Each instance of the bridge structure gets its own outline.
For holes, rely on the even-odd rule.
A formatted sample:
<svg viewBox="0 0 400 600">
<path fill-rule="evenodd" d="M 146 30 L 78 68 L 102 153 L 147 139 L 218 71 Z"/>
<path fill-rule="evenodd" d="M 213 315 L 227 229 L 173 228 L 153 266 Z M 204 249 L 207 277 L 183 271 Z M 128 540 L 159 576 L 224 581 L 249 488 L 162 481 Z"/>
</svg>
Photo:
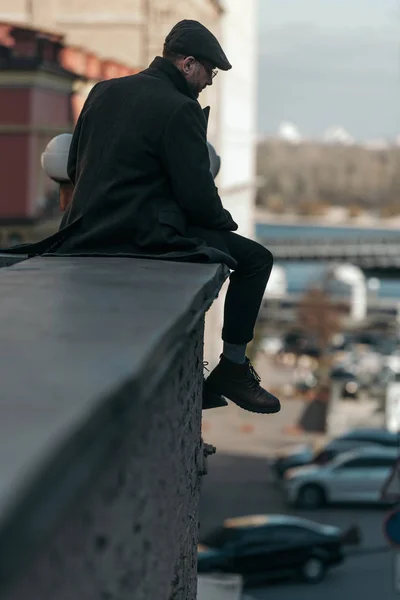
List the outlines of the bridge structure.
<svg viewBox="0 0 400 600">
<path fill-rule="evenodd" d="M 299 261 L 303 262 L 316 261 L 350 263 L 354 264 L 370 275 L 399 276 L 400 260 L 400 231 L 398 236 L 391 235 L 384 238 L 360 237 L 342 239 L 322 238 L 271 238 L 261 237 L 260 242 L 271 250 L 276 262 Z"/>
</svg>

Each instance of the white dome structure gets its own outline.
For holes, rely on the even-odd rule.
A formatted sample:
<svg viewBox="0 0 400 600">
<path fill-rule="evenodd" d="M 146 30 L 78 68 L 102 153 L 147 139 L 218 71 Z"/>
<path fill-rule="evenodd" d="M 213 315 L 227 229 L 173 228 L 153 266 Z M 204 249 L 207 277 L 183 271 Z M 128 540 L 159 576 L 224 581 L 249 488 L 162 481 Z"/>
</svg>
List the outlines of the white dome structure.
<svg viewBox="0 0 400 600">
<path fill-rule="evenodd" d="M 353 137 L 341 126 L 332 126 L 325 132 L 324 137 L 325 142 L 333 144 L 352 145 L 355 141 Z"/>
<path fill-rule="evenodd" d="M 302 138 L 299 130 L 296 125 L 290 122 L 282 122 L 279 127 L 278 132 L 278 137 L 282 139 L 291 143 L 299 143 Z"/>
<path fill-rule="evenodd" d="M 367 310 L 367 282 L 363 271 L 358 267 L 354 265 L 346 263 L 333 265 L 328 267 L 325 273 L 327 277 L 331 277 L 347 285 L 351 288 L 351 300 L 350 315 L 354 321 L 361 321 L 366 318 Z"/>
</svg>

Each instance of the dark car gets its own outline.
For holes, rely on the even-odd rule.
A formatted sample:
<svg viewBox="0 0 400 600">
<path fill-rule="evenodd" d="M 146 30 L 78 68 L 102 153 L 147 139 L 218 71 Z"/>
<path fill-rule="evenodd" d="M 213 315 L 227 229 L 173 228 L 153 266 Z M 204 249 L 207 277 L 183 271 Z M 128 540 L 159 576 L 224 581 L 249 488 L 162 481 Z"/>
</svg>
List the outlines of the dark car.
<svg viewBox="0 0 400 600">
<path fill-rule="evenodd" d="M 272 462 L 271 466 L 276 476 L 281 479 L 286 471 L 289 469 L 310 464 L 322 465 L 334 458 L 340 453 L 350 451 L 368 445 L 377 445 L 385 447 L 397 447 L 398 442 L 397 435 L 385 429 L 373 428 L 368 429 L 354 429 L 339 437 L 332 440 L 327 444 L 321 448 L 315 451 L 311 445 L 296 446 L 292 449 L 288 449 L 279 453 Z"/>
<path fill-rule="evenodd" d="M 346 534 L 342 534 L 341 530 L 332 526 L 319 524 L 309 520 L 287 515 L 262 515 L 230 519 L 224 522 L 223 526 L 214 531 L 204 538 L 199 546 L 198 573 L 233 573 L 242 575 L 245 584 L 258 583 L 265 580 L 290 575 L 298 576 L 305 581 L 315 583 L 323 579 L 328 568 L 337 565 L 344 561 L 343 545 L 346 539 Z"/>
</svg>

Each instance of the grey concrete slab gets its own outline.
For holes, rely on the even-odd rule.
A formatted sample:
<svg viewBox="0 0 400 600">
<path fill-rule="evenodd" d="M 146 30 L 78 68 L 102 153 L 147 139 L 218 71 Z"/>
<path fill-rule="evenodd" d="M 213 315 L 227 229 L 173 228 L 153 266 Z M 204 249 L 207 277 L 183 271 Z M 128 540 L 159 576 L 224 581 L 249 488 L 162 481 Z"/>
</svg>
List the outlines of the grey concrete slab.
<svg viewBox="0 0 400 600">
<path fill-rule="evenodd" d="M 26 259 L 28 257 L 24 255 L 15 255 L 0 253 L 0 268 L 3 267 L 7 267 Z"/>
<path fill-rule="evenodd" d="M 88 426 L 101 430 L 113 414 L 107 403 L 112 394 L 129 382 L 132 393 L 130 401 L 137 402 L 156 385 L 165 358 L 193 326 L 212 302 L 227 274 L 223 266 L 118 258 L 33 258 L 0 271 L 0 518 L 30 484 L 52 457 L 62 456 L 63 445 L 69 443 L 69 454 L 72 461 L 72 443 L 79 452 L 79 437 Z"/>
<path fill-rule="evenodd" d="M 0 535 L 0 600 L 186 600 L 194 600 L 196 589 L 196 544 L 197 540 L 199 491 L 203 461 L 203 445 L 200 438 L 201 422 L 203 332 L 205 319 L 201 319 L 185 341 L 166 374 L 145 403 L 133 402 L 127 414 L 120 416 L 125 426 L 108 426 L 96 433 L 102 448 L 106 447 L 106 459 L 98 469 L 91 469 L 87 474 L 87 450 L 75 466 L 87 478 L 81 493 L 75 493 L 66 511 L 59 511 L 71 486 L 70 470 L 59 464 L 58 480 L 38 503 L 37 495 L 15 519 L 7 539 Z M 114 431 L 114 445 L 109 445 L 110 429 Z M 55 511 L 61 517 L 51 526 Z M 118 406 L 118 391 L 113 397 L 113 404 Z"/>
</svg>

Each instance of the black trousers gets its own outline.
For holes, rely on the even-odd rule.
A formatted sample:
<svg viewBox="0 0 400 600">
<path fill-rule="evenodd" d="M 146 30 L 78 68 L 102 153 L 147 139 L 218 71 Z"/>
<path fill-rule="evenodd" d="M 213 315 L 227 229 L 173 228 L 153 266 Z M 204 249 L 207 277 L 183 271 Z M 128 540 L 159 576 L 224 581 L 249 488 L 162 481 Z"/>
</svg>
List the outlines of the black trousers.
<svg viewBox="0 0 400 600">
<path fill-rule="evenodd" d="M 233 344 L 246 344 L 252 340 L 254 335 L 254 329 L 263 297 L 271 272 L 273 264 L 273 254 L 261 244 L 233 232 L 229 232 L 190 227 L 188 231 L 188 236 L 200 238 L 210 246 L 218 249 L 232 256 L 237 262 L 237 269 L 231 273 L 224 308 L 224 323 L 222 333 L 222 340 Z"/>
</svg>

